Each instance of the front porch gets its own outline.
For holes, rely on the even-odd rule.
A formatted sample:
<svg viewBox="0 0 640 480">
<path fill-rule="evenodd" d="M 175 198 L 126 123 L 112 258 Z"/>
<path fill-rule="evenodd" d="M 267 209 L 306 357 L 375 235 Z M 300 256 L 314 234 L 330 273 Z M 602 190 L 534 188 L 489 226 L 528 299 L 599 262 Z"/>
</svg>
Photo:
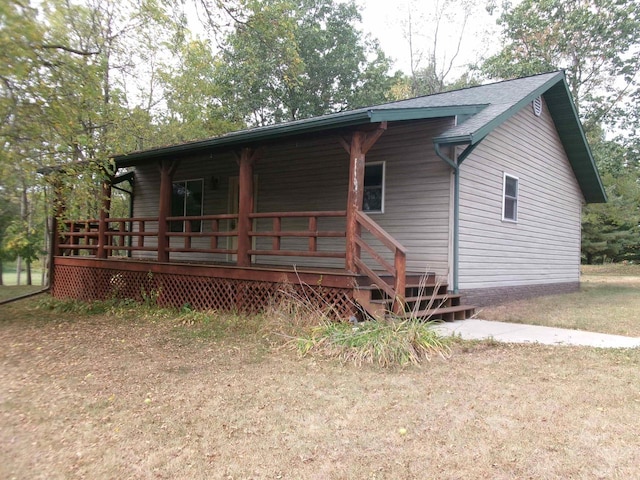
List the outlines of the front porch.
<svg viewBox="0 0 640 480">
<path fill-rule="evenodd" d="M 406 271 L 406 250 L 362 212 L 357 215 L 358 223 L 355 264 L 357 270 L 312 266 L 304 263 L 306 258 L 337 259 L 346 261 L 346 230 L 321 230 L 322 219 L 346 221 L 346 212 L 279 212 L 250 214 L 251 220 L 268 219 L 272 228 L 248 231 L 253 247 L 247 252 L 251 262 L 245 266 L 237 264 L 238 250 L 237 231 L 229 228 L 238 222 L 237 215 L 215 215 L 191 217 L 166 217 L 168 225 L 184 222 L 184 231 L 175 232 L 165 229 L 165 242 L 158 239 L 158 218 L 111 218 L 65 222 L 59 238 L 53 263 L 53 296 L 86 300 L 125 298 L 179 308 L 187 304 L 191 308 L 254 313 L 285 298 L 297 298 L 340 319 L 366 314 L 380 317 L 390 313 L 448 320 L 467 318 L 474 313 L 473 306 L 461 305 L 460 295 L 449 293 L 447 283 L 432 273 L 412 273 Z M 396 260 L 392 266 L 372 247 L 367 237 L 374 238 L 391 252 Z M 303 239 L 306 249 L 282 249 L 283 239 Z M 303 219 L 308 228 L 302 230 L 285 229 L 287 219 Z M 330 250 L 323 245 L 323 239 L 340 239 L 345 248 Z M 293 259 L 289 266 L 275 265 L 267 260 L 279 257 Z M 202 221 L 202 231 L 192 232 L 189 225 Z M 210 261 L 216 255 L 226 255 L 229 261 Z M 160 253 L 158 245 L 165 243 L 165 251 Z M 376 261 L 379 268 L 370 267 L 372 261 Z"/>
<path fill-rule="evenodd" d="M 120 177 L 111 177 L 103 185 L 103 205 L 99 218 L 79 221 L 65 221 L 60 226 L 54 248 L 52 293 L 56 296 L 89 299 L 118 297 L 142 300 L 155 296 L 159 304 L 228 310 L 258 311 L 291 287 L 300 294 L 310 291 L 320 307 L 330 307 L 341 319 L 362 311 L 370 315 L 418 313 L 421 317 L 453 319 L 471 315 L 474 308 L 460 304 L 460 296 L 448 291 L 447 278 L 423 271 L 407 272 L 407 248 L 363 211 L 365 176 L 365 156 L 386 130 L 386 122 L 374 128 L 352 131 L 349 137 L 333 135 L 321 141 L 340 145 L 349 155 L 345 210 L 297 210 L 295 200 L 288 200 L 286 188 L 274 186 L 275 177 L 262 164 L 264 177 L 273 179 L 261 185 L 278 201 L 270 200 L 280 211 L 256 211 L 255 165 L 260 162 L 274 162 L 274 157 L 266 157 L 262 147 L 246 147 L 226 153 L 235 160 L 237 171 L 227 168 L 225 176 L 237 175 L 237 190 L 228 189 L 229 208 L 224 214 L 172 215 L 172 194 L 175 190 L 174 178 L 181 163 L 193 170 L 195 163 L 179 158 L 147 158 L 139 165 L 125 157 L 119 165 L 145 169 L 143 217 L 109 218 L 111 192 Z M 335 193 L 328 196 L 328 208 L 344 205 L 344 199 L 338 203 Z M 224 193 L 212 186 L 210 195 L 223 197 Z M 320 185 L 310 173 L 307 177 L 316 190 Z M 150 175 L 154 169 L 160 175 L 155 185 Z M 402 218 L 388 213 L 387 220 Z M 449 213 L 440 208 L 438 216 Z M 427 283 L 418 284 L 422 275 Z M 447 243 L 440 240 L 441 251 Z M 158 197 L 153 204 L 153 191 Z"/>
</svg>

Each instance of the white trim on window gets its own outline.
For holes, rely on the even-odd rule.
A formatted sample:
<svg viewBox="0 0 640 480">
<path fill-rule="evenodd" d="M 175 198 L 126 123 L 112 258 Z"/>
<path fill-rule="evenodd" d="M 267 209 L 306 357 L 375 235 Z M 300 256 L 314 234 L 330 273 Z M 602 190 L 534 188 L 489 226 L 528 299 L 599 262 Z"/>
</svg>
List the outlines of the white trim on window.
<svg viewBox="0 0 640 480">
<path fill-rule="evenodd" d="M 502 206 L 502 221 L 517 223 L 518 219 L 519 177 L 514 176 L 503 172 L 503 183 Z"/>
<path fill-rule="evenodd" d="M 386 176 L 386 161 L 380 161 L 376 162 L 365 163 L 365 170 L 364 193 L 365 199 L 363 202 L 363 211 L 368 214 L 383 214 L 385 205 Z M 381 183 L 374 185 L 367 185 L 366 179 L 367 177 L 366 172 L 367 168 L 376 167 L 381 165 Z M 380 190 L 380 209 L 366 209 L 367 204 L 366 197 L 368 189 L 369 191 L 376 190 L 374 191 Z"/>
</svg>

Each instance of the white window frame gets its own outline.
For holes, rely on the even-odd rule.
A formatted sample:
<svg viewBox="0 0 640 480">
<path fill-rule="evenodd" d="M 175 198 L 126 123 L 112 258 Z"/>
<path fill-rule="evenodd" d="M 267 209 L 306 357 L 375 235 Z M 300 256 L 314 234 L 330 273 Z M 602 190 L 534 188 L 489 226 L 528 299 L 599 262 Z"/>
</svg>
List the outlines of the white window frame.
<svg viewBox="0 0 640 480">
<path fill-rule="evenodd" d="M 202 196 L 200 206 L 200 215 L 204 215 L 204 205 L 205 187 L 205 183 L 204 178 L 192 178 L 186 179 L 176 180 L 172 181 L 172 190 L 174 184 L 179 183 L 184 183 L 185 185 L 189 182 L 201 182 L 202 186 Z M 203 231 L 203 221 L 200 221 L 200 229 L 197 231 L 193 230 L 191 231 L 197 233 Z M 183 203 L 183 213 L 179 216 L 186 216 L 186 203 Z M 184 225 L 184 221 L 182 231 L 183 233 L 185 230 Z"/>
<path fill-rule="evenodd" d="M 382 173 L 381 196 L 381 206 L 380 210 L 364 210 L 364 203 L 362 207 L 364 213 L 371 214 L 384 214 L 385 210 L 385 204 L 386 182 L 386 161 L 379 161 L 377 162 L 365 163 L 365 179 L 366 177 L 366 168 L 375 166 L 382 165 Z M 367 186 L 363 184 L 363 189 L 366 190 Z"/>
<path fill-rule="evenodd" d="M 502 204 L 502 222 L 518 223 L 519 191 L 519 177 L 503 172 L 503 181 Z M 516 181 L 516 193 L 515 197 L 507 196 L 506 188 L 507 178 L 511 179 Z M 515 205 L 514 211 L 515 215 L 515 218 L 510 218 L 505 216 L 505 211 L 506 203 L 508 198 L 514 201 Z"/>
</svg>

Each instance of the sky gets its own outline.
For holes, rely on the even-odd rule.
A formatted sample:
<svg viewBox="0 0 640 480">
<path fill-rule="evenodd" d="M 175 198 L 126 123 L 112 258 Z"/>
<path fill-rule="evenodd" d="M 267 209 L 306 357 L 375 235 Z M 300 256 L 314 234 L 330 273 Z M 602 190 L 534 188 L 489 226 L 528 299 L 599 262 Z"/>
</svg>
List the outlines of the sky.
<svg viewBox="0 0 640 480">
<path fill-rule="evenodd" d="M 410 51 L 408 39 L 409 17 L 412 25 L 414 52 L 426 54 L 432 50 L 435 29 L 437 25 L 436 12 L 446 5 L 440 24 L 438 37 L 437 60 L 441 65 L 448 64 L 454 56 L 461 33 L 462 39 L 459 53 L 454 62 L 455 70 L 451 73 L 454 78 L 463 73 L 465 65 L 476 61 L 483 55 L 489 55 L 497 52 L 499 47 L 499 29 L 496 23 L 496 16 L 491 17 L 484 7 L 485 1 L 417 0 L 376 0 L 355 0 L 361 9 L 362 19 L 362 30 L 377 38 L 386 54 L 395 59 L 394 67 L 407 73 L 411 71 Z M 463 3 L 474 4 L 471 8 L 471 14 L 463 28 L 464 20 Z M 425 58 L 418 66 L 424 66 Z"/>
<path fill-rule="evenodd" d="M 383 51 L 394 60 L 393 71 L 401 70 L 407 74 L 411 72 L 411 60 L 408 36 L 409 16 L 411 20 L 414 51 L 414 59 L 419 59 L 421 53 L 423 58 L 414 62 L 420 68 L 426 65 L 425 55 L 432 50 L 436 25 L 436 12 L 443 11 L 438 34 L 437 61 L 441 66 L 449 63 L 454 56 L 460 36 L 462 35 L 460 52 L 454 61 L 449 80 L 454 80 L 466 70 L 466 65 L 479 60 L 480 56 L 494 54 L 498 49 L 498 28 L 496 24 L 496 18 L 489 15 L 485 8 L 486 0 L 354 0 L 360 9 L 362 20 L 360 29 L 378 40 Z M 187 2 L 187 11 L 190 27 L 194 33 L 202 35 L 202 26 L 193 5 Z M 463 4 L 471 5 L 471 14 L 463 28 L 464 21 Z"/>
</svg>

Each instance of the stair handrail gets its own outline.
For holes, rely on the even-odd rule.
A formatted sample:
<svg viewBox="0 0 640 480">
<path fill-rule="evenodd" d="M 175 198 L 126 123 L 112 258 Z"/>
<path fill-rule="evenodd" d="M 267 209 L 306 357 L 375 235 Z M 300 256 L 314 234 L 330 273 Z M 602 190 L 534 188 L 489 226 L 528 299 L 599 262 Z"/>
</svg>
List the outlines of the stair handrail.
<svg viewBox="0 0 640 480">
<path fill-rule="evenodd" d="M 359 226 L 364 228 L 376 238 L 392 252 L 394 256 L 394 264 L 392 265 L 388 262 L 371 247 L 362 237 L 360 228 L 355 240 L 358 247 L 355 259 L 355 263 L 359 273 L 366 274 L 369 279 L 379 288 L 385 292 L 389 297 L 393 299 L 393 309 L 394 313 L 401 313 L 404 308 L 404 295 L 406 284 L 406 257 L 407 249 L 387 232 L 368 215 L 362 211 L 356 212 L 356 221 Z M 388 273 L 393 277 L 393 288 L 367 265 L 361 260 L 360 249 L 365 249 L 378 264 Z"/>
</svg>

